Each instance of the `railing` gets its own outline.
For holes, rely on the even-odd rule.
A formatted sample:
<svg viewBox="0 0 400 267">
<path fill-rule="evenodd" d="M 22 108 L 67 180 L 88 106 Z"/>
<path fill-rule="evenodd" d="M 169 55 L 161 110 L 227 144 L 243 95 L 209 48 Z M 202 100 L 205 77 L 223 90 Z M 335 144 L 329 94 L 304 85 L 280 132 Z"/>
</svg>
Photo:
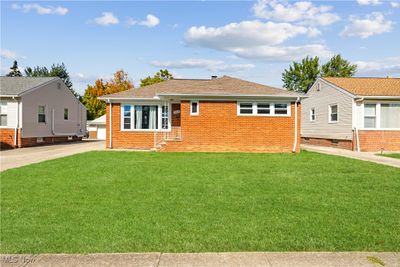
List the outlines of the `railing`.
<svg viewBox="0 0 400 267">
<path fill-rule="evenodd" d="M 154 145 L 155 149 L 159 149 L 164 145 L 165 145 L 167 141 L 182 141 L 183 137 L 182 135 L 182 131 L 181 127 L 171 127 L 171 130 L 169 131 L 155 131 L 154 134 Z"/>
</svg>

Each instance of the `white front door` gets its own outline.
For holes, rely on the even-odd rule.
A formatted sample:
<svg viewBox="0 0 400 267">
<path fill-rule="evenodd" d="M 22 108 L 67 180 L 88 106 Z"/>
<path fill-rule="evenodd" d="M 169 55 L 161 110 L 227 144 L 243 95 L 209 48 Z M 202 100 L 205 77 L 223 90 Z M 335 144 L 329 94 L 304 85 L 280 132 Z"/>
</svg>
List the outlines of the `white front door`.
<svg viewBox="0 0 400 267">
<path fill-rule="evenodd" d="M 97 139 L 100 140 L 105 140 L 106 138 L 106 126 L 104 125 L 99 125 L 97 129 Z"/>
</svg>

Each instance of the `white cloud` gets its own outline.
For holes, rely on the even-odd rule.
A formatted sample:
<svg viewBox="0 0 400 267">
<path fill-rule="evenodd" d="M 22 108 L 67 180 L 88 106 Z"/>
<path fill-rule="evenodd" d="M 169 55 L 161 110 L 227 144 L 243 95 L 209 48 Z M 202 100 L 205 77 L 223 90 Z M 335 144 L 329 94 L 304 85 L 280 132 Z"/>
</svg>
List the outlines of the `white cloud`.
<svg viewBox="0 0 400 267">
<path fill-rule="evenodd" d="M 146 16 L 146 20 L 138 21 L 134 20 L 133 18 L 129 18 L 127 19 L 127 23 L 129 26 L 138 25 L 149 27 L 149 28 L 157 26 L 160 22 L 160 19 L 157 17 L 151 14 L 149 14 Z"/>
<path fill-rule="evenodd" d="M 396 56 L 398 57 L 393 57 L 385 58 L 380 60 L 372 61 L 356 61 L 353 63 L 357 64 L 358 68 L 357 74 L 367 75 L 384 76 L 391 75 L 400 76 L 400 56 Z"/>
<path fill-rule="evenodd" d="M 224 64 L 224 61 L 220 60 L 198 59 L 183 59 L 185 60 L 173 61 L 153 61 L 150 63 L 154 66 L 163 68 L 184 69 L 194 69 L 196 68 L 201 69 L 205 69 L 209 71 L 233 72 L 249 70 L 255 67 L 253 64 Z"/>
<path fill-rule="evenodd" d="M 94 21 L 95 23 L 100 25 L 105 26 L 116 24 L 120 23 L 119 22 L 119 19 L 115 16 L 114 16 L 112 12 L 104 12 L 103 11 L 102 16 L 95 18 Z"/>
<path fill-rule="evenodd" d="M 345 26 L 344 30 L 340 34 L 341 36 L 348 37 L 354 37 L 367 38 L 374 35 L 381 34 L 386 32 L 390 32 L 392 29 L 393 22 L 385 19 L 382 13 L 378 12 L 373 12 L 375 13 L 367 14 L 364 18 L 360 18 L 352 15 L 349 19 L 352 24 Z"/>
<path fill-rule="evenodd" d="M 50 14 L 63 15 L 67 14 L 69 10 L 67 8 L 59 6 L 58 7 L 46 6 L 42 6 L 38 4 L 25 4 L 21 5 L 17 4 L 13 4 L 11 7 L 16 10 L 20 10 L 23 12 L 29 12 L 32 10 L 36 11 L 38 15 L 46 15 Z"/>
<path fill-rule="evenodd" d="M 259 18 L 267 19 L 276 21 L 291 22 L 298 22 L 304 24 L 316 25 L 323 26 L 329 25 L 341 19 L 337 14 L 329 12 L 332 8 L 331 6 L 322 5 L 320 6 L 315 6 L 312 2 L 304 1 L 296 2 L 291 4 L 286 1 L 270 0 L 258 0 L 253 6 L 253 11 L 255 16 Z"/>
<path fill-rule="evenodd" d="M 311 45 L 297 46 L 268 46 L 246 47 L 240 47 L 229 50 L 239 57 L 249 59 L 261 60 L 270 62 L 287 61 L 299 60 L 307 56 L 317 56 L 321 58 L 330 58 L 333 54 L 326 46 L 319 44 L 309 44 Z"/>
<path fill-rule="evenodd" d="M 202 27 L 192 27 L 187 31 L 185 36 L 186 42 L 190 45 L 199 46 L 232 53 L 237 57 L 267 61 L 284 61 L 297 60 L 308 55 L 314 55 L 325 58 L 332 54 L 324 45 L 317 44 L 313 44 L 301 46 L 276 46 L 287 40 L 300 35 L 314 36 L 319 34 L 318 30 L 312 27 L 297 26 L 289 23 L 262 22 L 258 21 L 243 21 L 239 23 L 232 23 L 218 28 L 201 26 Z"/>
<path fill-rule="evenodd" d="M 357 0 L 358 4 L 361 5 L 377 5 L 382 4 L 382 1 L 380 0 Z"/>
<path fill-rule="evenodd" d="M 16 52 L 9 50 L 0 48 L 0 56 L 5 59 L 16 59 L 17 57 L 17 56 Z"/>
<path fill-rule="evenodd" d="M 391 7 L 396 8 L 400 8 L 400 2 L 392 2 L 390 3 Z"/>
<path fill-rule="evenodd" d="M 314 36 L 320 33 L 314 28 L 309 28 L 302 26 L 297 26 L 287 23 L 261 22 L 256 20 L 254 21 L 244 21 L 237 23 L 231 23 L 221 27 L 207 27 L 203 26 L 197 27 L 192 27 L 186 32 L 185 37 L 187 43 L 194 45 L 217 49 L 224 49 L 241 46 L 276 45 L 296 36 L 301 35 L 309 35 Z"/>
</svg>

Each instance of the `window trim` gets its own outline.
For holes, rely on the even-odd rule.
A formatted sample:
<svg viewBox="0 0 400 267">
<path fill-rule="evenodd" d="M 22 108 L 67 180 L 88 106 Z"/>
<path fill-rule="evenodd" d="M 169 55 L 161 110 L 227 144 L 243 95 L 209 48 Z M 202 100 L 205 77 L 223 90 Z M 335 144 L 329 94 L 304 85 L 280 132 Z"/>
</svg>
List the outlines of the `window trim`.
<svg viewBox="0 0 400 267">
<path fill-rule="evenodd" d="M 190 101 L 190 115 L 193 116 L 198 116 L 199 114 L 199 101 L 197 100 L 194 100 Z M 195 102 L 197 105 L 197 112 L 193 112 L 193 109 L 192 111 L 193 106 L 192 106 Z"/>
<path fill-rule="evenodd" d="M 316 109 L 317 108 L 313 107 L 311 109 L 310 107 L 310 111 L 309 118 L 310 122 L 315 122 L 316 120 Z M 314 115 L 314 119 L 313 117 Z"/>
<path fill-rule="evenodd" d="M 6 100 L 1 100 L 0 107 L 0 116 L 5 116 L 6 118 L 6 124 L 4 125 L 0 125 L 0 128 L 5 128 L 9 127 L 8 124 L 8 101 Z M 3 104 L 5 107 L 5 113 L 3 113 L 1 112 Z"/>
<path fill-rule="evenodd" d="M 328 123 L 332 123 L 332 124 L 340 122 L 339 121 L 339 106 L 336 102 L 335 104 L 329 104 L 328 109 Z M 331 119 L 332 112 L 332 108 L 333 106 L 337 106 L 337 113 L 336 111 L 337 116 L 337 120 L 333 121 Z"/>
<path fill-rule="evenodd" d="M 382 100 L 380 101 L 366 101 L 362 103 L 360 112 L 362 116 L 358 117 L 361 118 L 361 122 L 359 122 L 360 127 L 359 130 L 374 131 L 399 131 L 400 129 L 400 128 L 381 128 L 381 105 L 384 104 L 400 104 L 400 102 L 398 101 L 388 101 Z M 376 106 L 376 127 L 374 128 L 365 128 L 364 122 L 365 112 L 365 104 L 375 104 Z"/>
<path fill-rule="evenodd" d="M 237 116 L 245 116 L 264 117 L 291 117 L 291 102 L 281 101 L 237 101 Z M 270 106 L 270 114 L 258 114 L 257 109 L 257 105 L 260 104 L 269 104 Z M 287 106 L 287 114 L 275 114 L 275 104 L 286 104 Z M 252 114 L 244 114 L 240 113 L 240 104 L 252 104 Z"/>
<path fill-rule="evenodd" d="M 47 106 L 45 105 L 38 105 L 37 116 L 37 123 L 40 124 L 46 124 L 47 122 Z M 40 122 L 39 119 L 39 115 L 44 115 L 44 122 Z M 44 107 L 44 111 L 43 113 L 39 113 L 39 109 L 40 107 Z"/>
<path fill-rule="evenodd" d="M 64 120 L 69 120 L 69 109 L 68 108 L 64 108 L 64 113 L 63 114 Z M 68 116 L 65 116 L 66 115 Z"/>
<path fill-rule="evenodd" d="M 162 129 L 162 107 L 165 103 L 154 102 L 132 103 L 126 102 L 128 103 L 121 103 L 120 106 L 120 131 L 125 132 L 171 132 L 171 103 L 166 103 L 168 107 L 168 129 Z M 134 110 L 134 106 L 157 106 L 158 121 L 157 125 L 158 129 L 135 129 L 134 126 L 135 121 Z M 131 108 L 131 129 L 124 129 L 124 106 L 130 106 Z"/>
</svg>

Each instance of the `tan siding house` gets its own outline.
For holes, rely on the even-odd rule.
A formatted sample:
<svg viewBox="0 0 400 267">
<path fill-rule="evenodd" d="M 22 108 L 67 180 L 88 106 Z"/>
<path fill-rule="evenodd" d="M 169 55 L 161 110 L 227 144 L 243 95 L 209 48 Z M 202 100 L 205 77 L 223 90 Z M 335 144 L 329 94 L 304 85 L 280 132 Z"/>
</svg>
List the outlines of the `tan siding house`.
<svg viewBox="0 0 400 267">
<path fill-rule="evenodd" d="M 302 101 L 302 143 L 308 144 L 329 146 L 362 151 L 378 151 L 382 150 L 393 151 L 400 151 L 400 78 L 338 78 L 328 77 L 318 79 L 307 93 L 307 98 Z"/>
<path fill-rule="evenodd" d="M 85 135 L 86 129 L 86 109 L 63 82 L 60 78 L 56 77 L 41 78 L 33 77 L 1 77 L 1 90 L 0 94 L 1 100 L 1 113 L 2 119 L 0 128 L 1 134 L 1 141 L 2 147 L 23 147 L 41 144 L 48 144 L 81 139 Z"/>
</svg>

